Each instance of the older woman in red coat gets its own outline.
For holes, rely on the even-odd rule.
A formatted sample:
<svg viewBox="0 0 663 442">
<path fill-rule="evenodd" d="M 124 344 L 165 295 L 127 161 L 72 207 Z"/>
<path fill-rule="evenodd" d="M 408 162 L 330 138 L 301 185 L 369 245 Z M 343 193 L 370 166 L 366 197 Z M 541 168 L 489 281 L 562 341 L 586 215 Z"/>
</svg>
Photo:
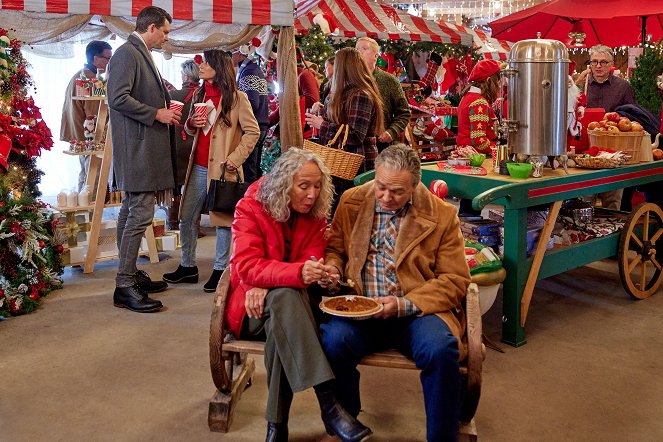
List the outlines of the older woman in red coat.
<svg viewBox="0 0 663 442">
<path fill-rule="evenodd" d="M 325 233 L 333 192 L 329 171 L 320 158 L 311 152 L 292 147 L 275 164 L 271 172 L 253 184 L 237 205 L 232 225 L 233 253 L 230 262 L 231 293 L 228 308 L 227 321 L 234 334 L 245 339 L 265 339 L 265 364 L 269 389 L 266 416 L 268 424 L 266 441 L 288 441 L 288 416 L 293 393 L 313 387 L 318 398 L 325 427 L 345 441 L 361 441 L 370 436 L 371 430 L 349 415 L 338 403 L 332 392 L 333 374 L 322 349 L 307 287 L 317 283 L 324 286 L 329 277 L 330 269 L 322 263 L 326 244 Z"/>
</svg>

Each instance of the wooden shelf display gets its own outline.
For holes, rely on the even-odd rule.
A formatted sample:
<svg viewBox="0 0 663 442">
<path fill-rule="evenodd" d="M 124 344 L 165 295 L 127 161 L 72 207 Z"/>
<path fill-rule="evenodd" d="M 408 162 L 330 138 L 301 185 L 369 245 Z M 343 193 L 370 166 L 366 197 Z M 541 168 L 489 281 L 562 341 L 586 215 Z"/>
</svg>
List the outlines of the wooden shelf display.
<svg viewBox="0 0 663 442">
<path fill-rule="evenodd" d="M 64 151 L 68 155 L 90 155 L 90 161 L 86 183 L 89 189 L 97 189 L 93 202 L 88 206 L 64 207 L 55 209 L 65 214 L 67 225 L 67 230 L 74 234 L 78 233 L 76 226 L 78 221 L 76 217 L 81 214 L 92 214 L 89 224 L 89 236 L 86 231 L 87 250 L 76 248 L 76 256 L 71 256 L 72 252 L 70 250 L 70 265 L 84 265 L 84 273 L 90 273 L 94 271 L 95 262 L 116 259 L 117 255 L 115 241 L 115 225 L 111 226 L 102 222 L 104 208 L 121 206 L 121 204 L 105 204 L 108 188 L 106 184 L 108 182 L 112 160 L 112 147 L 110 136 L 103 142 L 104 135 L 108 119 L 108 107 L 104 96 L 92 96 L 90 97 L 73 97 L 74 100 L 99 101 L 94 143 L 103 143 L 103 150 L 76 152 Z M 159 262 L 157 247 L 153 229 L 150 225 L 146 230 L 145 235 L 147 250 L 141 254 L 149 255 L 151 263 Z M 113 248 L 108 245 L 112 238 Z M 69 244 L 76 243 L 76 238 Z"/>
</svg>

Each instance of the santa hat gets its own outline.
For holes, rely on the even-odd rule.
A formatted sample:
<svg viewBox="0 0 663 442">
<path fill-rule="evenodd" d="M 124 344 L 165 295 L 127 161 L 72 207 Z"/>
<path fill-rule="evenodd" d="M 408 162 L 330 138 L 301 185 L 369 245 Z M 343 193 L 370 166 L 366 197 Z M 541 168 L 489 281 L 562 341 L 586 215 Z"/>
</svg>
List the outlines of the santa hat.
<svg viewBox="0 0 663 442">
<path fill-rule="evenodd" d="M 496 73 L 500 71 L 500 63 L 495 60 L 480 60 L 474 67 L 471 72 L 468 81 L 473 82 L 479 82 L 484 81 Z"/>
</svg>

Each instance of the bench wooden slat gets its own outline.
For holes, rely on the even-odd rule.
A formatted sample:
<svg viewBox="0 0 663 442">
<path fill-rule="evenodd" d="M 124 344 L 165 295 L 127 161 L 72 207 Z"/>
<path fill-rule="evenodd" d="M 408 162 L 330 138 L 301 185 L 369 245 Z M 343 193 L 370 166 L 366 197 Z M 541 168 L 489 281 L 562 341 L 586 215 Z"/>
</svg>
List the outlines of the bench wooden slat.
<svg viewBox="0 0 663 442">
<path fill-rule="evenodd" d="M 382 352 L 372 354 L 365 357 L 360 361 L 360 365 L 383 367 L 388 368 L 417 369 L 415 362 L 395 350 L 387 350 Z M 223 351 L 233 353 L 245 353 L 259 355 L 264 354 L 264 343 L 259 341 L 238 340 L 234 339 L 227 339 L 223 345 Z M 462 377 L 467 375 L 467 367 L 461 366 L 460 368 Z"/>
</svg>

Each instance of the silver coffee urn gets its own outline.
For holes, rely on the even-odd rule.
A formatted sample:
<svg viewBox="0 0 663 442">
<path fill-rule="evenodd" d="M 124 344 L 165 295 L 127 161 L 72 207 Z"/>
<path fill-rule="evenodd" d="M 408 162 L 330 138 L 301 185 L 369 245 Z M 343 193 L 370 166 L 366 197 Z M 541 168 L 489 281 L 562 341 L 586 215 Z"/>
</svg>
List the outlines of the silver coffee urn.
<svg viewBox="0 0 663 442">
<path fill-rule="evenodd" d="M 567 115 L 569 60 L 567 48 L 561 41 L 545 39 L 533 39 L 516 42 L 512 47 L 508 60 L 509 67 L 502 72 L 507 79 L 507 92 L 508 108 L 507 119 L 502 122 L 502 132 L 507 132 L 509 152 L 516 155 L 519 162 L 526 158 L 534 164 L 534 176 L 541 176 L 543 163 L 541 157 L 546 156 L 551 159 L 563 155 L 565 160 L 567 141 Z"/>
</svg>

